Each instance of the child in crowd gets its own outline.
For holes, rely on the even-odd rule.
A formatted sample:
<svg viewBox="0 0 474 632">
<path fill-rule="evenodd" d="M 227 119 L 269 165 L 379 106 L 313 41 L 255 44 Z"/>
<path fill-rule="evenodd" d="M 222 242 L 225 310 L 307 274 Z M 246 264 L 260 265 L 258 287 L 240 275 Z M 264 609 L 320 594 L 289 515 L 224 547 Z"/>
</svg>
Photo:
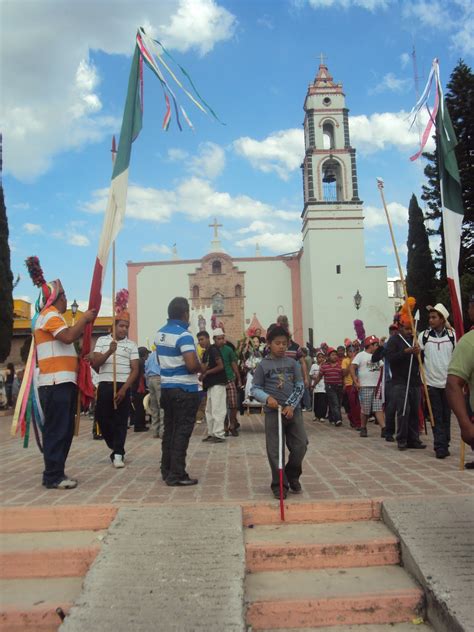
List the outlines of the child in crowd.
<svg viewBox="0 0 474 632">
<path fill-rule="evenodd" d="M 328 347 L 327 352 L 327 361 L 321 365 L 319 373 L 314 382 L 316 386 L 324 377 L 326 393 L 328 398 L 329 412 L 329 421 L 336 426 L 342 426 L 342 418 L 341 409 L 343 390 L 343 373 L 340 361 L 336 351 L 333 347 Z"/>
<path fill-rule="evenodd" d="M 310 376 L 313 387 L 313 412 L 314 414 L 313 421 L 319 421 L 324 422 L 327 417 L 328 402 L 325 388 L 324 377 L 319 382 L 315 384 L 315 378 L 319 375 L 320 367 L 325 362 L 325 357 L 323 351 L 318 351 L 316 355 L 316 361 L 312 366 L 310 370 Z"/>
<path fill-rule="evenodd" d="M 349 344 L 346 348 L 346 357 L 342 360 L 341 367 L 343 371 L 344 387 L 344 392 L 346 397 L 349 410 L 348 415 L 351 427 L 360 430 L 361 426 L 361 412 L 359 399 L 357 390 L 354 384 L 350 371 L 350 366 L 355 354 L 352 344 L 349 340 Z"/>
<path fill-rule="evenodd" d="M 352 360 L 350 367 L 351 375 L 355 386 L 358 390 L 362 414 L 361 415 L 361 424 L 360 437 L 368 437 L 367 423 L 372 411 L 381 429 L 381 436 L 385 439 L 385 422 L 383 410 L 383 360 L 375 362 L 371 359 L 379 344 L 379 339 L 373 335 L 365 338 L 364 343 L 364 350 L 358 353 Z"/>
<path fill-rule="evenodd" d="M 307 449 L 308 440 L 304 427 L 300 403 L 304 390 L 303 376 L 300 363 L 290 358 L 285 357 L 290 338 L 286 328 L 275 325 L 268 329 L 267 338 L 270 354 L 256 367 L 251 394 L 259 401 L 265 404 L 265 430 L 267 454 L 272 474 L 271 488 L 275 498 L 279 498 L 279 487 L 278 420 L 278 406 L 282 407 L 283 432 L 289 452 L 289 458 L 284 470 L 284 498 L 289 488 L 294 493 L 301 493 L 301 485 L 299 481 L 302 471 L 302 462 Z"/>
</svg>

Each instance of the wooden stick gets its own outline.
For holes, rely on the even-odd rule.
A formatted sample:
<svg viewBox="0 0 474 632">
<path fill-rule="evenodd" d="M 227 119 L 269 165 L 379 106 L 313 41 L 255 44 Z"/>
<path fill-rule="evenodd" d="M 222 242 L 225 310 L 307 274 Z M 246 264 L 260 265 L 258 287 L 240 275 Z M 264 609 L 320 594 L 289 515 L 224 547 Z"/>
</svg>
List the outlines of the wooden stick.
<svg viewBox="0 0 474 632">
<path fill-rule="evenodd" d="M 79 388 L 78 389 L 77 396 L 76 413 L 74 427 L 74 436 L 78 437 L 79 433 L 80 425 L 81 403 L 81 392 Z M 72 315 L 72 324 L 74 327 L 75 323 L 75 315 Z"/>
<path fill-rule="evenodd" d="M 460 470 L 464 470 L 465 456 L 465 443 L 461 437 L 460 456 Z"/>
<path fill-rule="evenodd" d="M 403 289 L 405 300 L 407 300 L 408 296 L 405 279 L 402 268 L 394 235 L 391 221 L 384 195 L 384 184 L 382 179 L 377 178 L 377 184 L 381 197 L 388 224 L 394 250 L 396 258 Z M 428 390 L 424 368 L 420 353 L 417 356 L 426 400 L 431 425 L 434 429 L 435 423 L 431 403 Z M 410 308 L 408 308 L 408 312 L 413 336 L 413 343 L 414 345 L 417 339 L 417 334 L 412 312 Z"/>
<path fill-rule="evenodd" d="M 112 309 L 113 313 L 112 328 L 112 335 L 114 342 L 116 339 L 115 316 L 115 281 L 116 263 L 116 259 L 115 240 L 112 246 Z M 113 397 L 114 409 L 117 409 L 116 400 L 117 389 L 116 368 L 116 352 L 114 352 L 113 357 Z"/>
</svg>

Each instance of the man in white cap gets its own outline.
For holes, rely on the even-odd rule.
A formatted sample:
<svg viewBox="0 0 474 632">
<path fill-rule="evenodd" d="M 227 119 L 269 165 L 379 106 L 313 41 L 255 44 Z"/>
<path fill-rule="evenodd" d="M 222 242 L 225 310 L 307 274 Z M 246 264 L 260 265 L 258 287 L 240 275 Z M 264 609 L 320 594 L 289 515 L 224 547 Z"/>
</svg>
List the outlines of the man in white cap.
<svg viewBox="0 0 474 632">
<path fill-rule="evenodd" d="M 218 328 L 213 331 L 214 344 L 208 346 L 205 351 L 202 359 L 204 370 L 201 376 L 203 387 L 207 392 L 206 417 L 208 435 L 203 440 L 204 442 L 217 443 L 225 443 L 225 430 L 224 426 L 227 409 L 227 401 L 226 388 L 227 378 L 223 358 L 220 351 L 225 343 L 225 335 L 222 329 Z"/>
<path fill-rule="evenodd" d="M 449 451 L 450 437 L 450 422 L 451 412 L 446 395 L 446 385 L 448 369 L 456 342 L 454 332 L 449 326 L 448 320 L 449 314 L 443 304 L 439 303 L 433 307 L 429 306 L 429 328 L 419 334 L 419 344 L 422 351 L 427 384 L 435 423 L 433 430 L 434 440 L 434 447 L 436 458 L 443 459 L 450 455 Z"/>
</svg>

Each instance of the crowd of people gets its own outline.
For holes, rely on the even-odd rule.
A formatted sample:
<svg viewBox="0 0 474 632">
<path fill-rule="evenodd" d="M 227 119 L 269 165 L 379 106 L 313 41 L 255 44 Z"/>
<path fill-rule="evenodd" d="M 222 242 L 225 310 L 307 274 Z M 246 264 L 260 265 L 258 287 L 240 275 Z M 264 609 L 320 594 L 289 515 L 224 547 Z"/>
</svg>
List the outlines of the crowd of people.
<svg viewBox="0 0 474 632">
<path fill-rule="evenodd" d="M 126 309 L 116 312 L 114 333 L 99 338 L 89 359 L 97 388 L 94 429 L 110 449 L 110 459 L 115 468 L 125 468 L 125 445 L 132 408 L 134 431 L 147 432 L 147 413 L 151 422 L 151 436 L 161 440 L 161 476 L 168 486 L 190 486 L 199 482 L 186 471 L 187 448 L 195 423 L 207 423 L 203 443 L 222 444 L 239 436 L 238 412 L 247 404 L 264 407 L 267 454 L 271 472 L 271 489 L 276 497 L 279 492 L 278 465 L 278 410 L 283 420 L 283 432 L 289 455 L 284 470 L 284 494 L 301 492 L 300 478 L 308 441 L 302 412 L 311 410 L 311 422 L 332 424 L 336 430 L 345 424 L 344 409 L 349 425 L 362 439 L 367 437 L 371 418 L 379 428 L 381 440 L 397 443 L 399 451 L 426 449 L 419 435 L 432 417 L 435 457 L 442 460 L 450 456 L 451 408 L 457 416 L 464 441 L 474 448 L 474 424 L 465 393 L 470 386 L 473 406 L 474 355 L 472 330 L 457 342 L 449 321 L 449 315 L 442 303 L 429 308 L 429 328 L 413 337 L 411 320 L 404 314 L 388 326 L 388 337 L 379 338 L 373 334 L 332 347 L 323 342 L 318 348 L 299 346 L 291 337 L 288 318 L 282 315 L 262 334 L 261 330 L 249 331 L 235 346 L 227 340 L 222 327 L 197 333 L 197 344 L 189 329 L 189 302 L 178 296 L 168 306 L 168 322 L 158 330 L 153 351 L 139 346 L 128 338 L 129 315 Z M 67 303 L 60 281 L 53 281 L 43 293 L 34 332 L 39 362 L 39 393 L 45 416 L 43 438 L 45 467 L 42 481 L 47 488 L 72 489 L 78 482 L 65 474 L 65 465 L 73 434 L 76 388 L 77 355 L 73 343 L 80 338 L 86 324 L 95 318 L 94 310 L 85 312 L 74 326 L 68 327 L 63 316 Z M 474 295 L 468 311 L 474 323 Z M 422 386 L 421 371 L 425 373 L 425 390 Z"/>
</svg>

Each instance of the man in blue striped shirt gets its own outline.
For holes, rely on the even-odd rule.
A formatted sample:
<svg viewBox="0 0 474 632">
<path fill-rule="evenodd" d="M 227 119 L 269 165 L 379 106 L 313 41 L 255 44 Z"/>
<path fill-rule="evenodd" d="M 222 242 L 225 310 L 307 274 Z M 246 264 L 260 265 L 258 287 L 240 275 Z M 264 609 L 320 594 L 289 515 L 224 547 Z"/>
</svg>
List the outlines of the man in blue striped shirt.
<svg viewBox="0 0 474 632">
<path fill-rule="evenodd" d="M 161 368 L 161 406 L 164 412 L 164 433 L 162 444 L 161 472 L 163 480 L 170 486 L 188 486 L 197 484 L 198 480 L 189 477 L 186 471 L 186 455 L 190 437 L 192 433 L 199 403 L 197 374 L 203 370 L 197 356 L 193 335 L 188 331 L 189 323 L 189 303 L 184 297 L 176 297 L 169 303 L 167 324 L 158 331 L 155 342 Z"/>
</svg>

